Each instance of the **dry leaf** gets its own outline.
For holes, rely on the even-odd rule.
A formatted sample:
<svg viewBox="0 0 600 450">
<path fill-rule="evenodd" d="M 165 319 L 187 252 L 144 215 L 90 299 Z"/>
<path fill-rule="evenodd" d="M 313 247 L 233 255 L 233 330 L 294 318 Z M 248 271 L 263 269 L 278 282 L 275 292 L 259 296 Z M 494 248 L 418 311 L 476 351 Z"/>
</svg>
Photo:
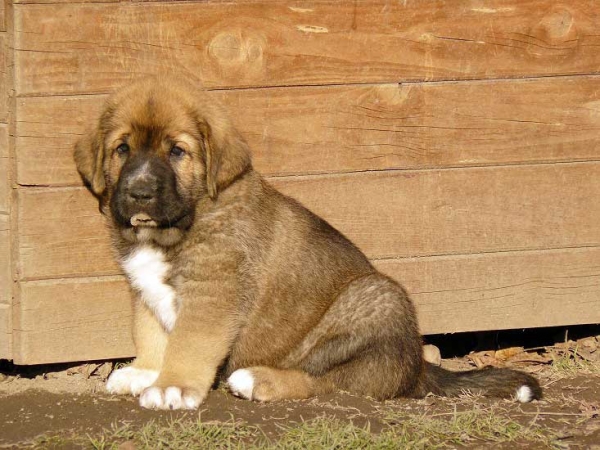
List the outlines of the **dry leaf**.
<svg viewBox="0 0 600 450">
<path fill-rule="evenodd" d="M 502 361 L 506 361 L 515 356 L 520 354 L 524 352 L 524 348 L 522 347 L 512 347 L 510 348 L 502 349 L 495 352 L 495 353 L 494 357 L 499 360 Z"/>
<path fill-rule="evenodd" d="M 550 356 L 546 355 L 541 355 L 537 353 L 531 353 L 523 352 L 523 353 L 516 355 L 512 358 L 510 362 L 515 364 L 520 363 L 528 363 L 545 364 L 549 364 L 554 360 Z"/>
<path fill-rule="evenodd" d="M 475 364 L 477 368 L 482 368 L 488 366 L 503 366 L 502 362 L 497 360 L 494 355 L 496 353 L 493 351 L 481 351 L 483 352 L 472 353 L 467 357 Z"/>
</svg>

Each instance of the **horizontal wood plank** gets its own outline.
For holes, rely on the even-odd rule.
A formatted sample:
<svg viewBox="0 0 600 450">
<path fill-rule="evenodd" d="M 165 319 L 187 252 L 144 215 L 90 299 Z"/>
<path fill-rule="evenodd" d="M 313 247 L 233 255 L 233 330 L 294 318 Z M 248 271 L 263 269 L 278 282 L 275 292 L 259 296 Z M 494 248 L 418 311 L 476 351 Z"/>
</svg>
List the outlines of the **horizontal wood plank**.
<svg viewBox="0 0 600 450">
<path fill-rule="evenodd" d="M 587 246 L 600 245 L 600 228 L 597 221 L 600 216 L 600 163 L 581 163 L 438 170 L 375 172 L 343 175 L 276 178 L 271 180 L 276 187 L 299 200 L 348 236 L 371 258 L 401 257 Z M 21 276 L 25 279 L 51 278 L 69 276 L 117 274 L 118 270 L 112 259 L 107 233 L 93 197 L 82 188 L 57 189 L 21 189 L 19 193 L 19 248 Z"/>
<path fill-rule="evenodd" d="M 97 201 L 83 189 L 71 189 L 67 190 L 40 190 L 33 192 L 23 189 L 19 194 L 19 233 L 21 239 L 19 243 L 19 257 L 20 275 L 22 279 L 53 278 L 64 276 L 102 275 L 119 273 L 119 269 L 114 261 L 109 236 L 103 216 L 99 213 Z"/>
<path fill-rule="evenodd" d="M 9 151 L 8 147 L 9 145 L 8 126 L 5 124 L 0 124 L 0 213 L 8 213 L 10 210 L 10 189 L 11 185 L 10 166 Z"/>
<path fill-rule="evenodd" d="M 0 359 L 13 359 L 12 348 L 12 313 L 11 306 L 6 304 L 0 304 Z"/>
<path fill-rule="evenodd" d="M 15 325 L 14 337 L 15 341 L 14 358 L 16 364 L 30 364 L 126 357 L 135 354 L 131 338 L 131 305 L 127 288 L 121 279 L 105 279 L 99 280 L 68 280 L 25 283 L 21 284 L 20 303 L 16 306 L 19 323 Z"/>
<path fill-rule="evenodd" d="M 167 70 L 191 74 L 209 88 L 397 82 L 403 81 L 480 79 L 599 73 L 600 13 L 596 0 L 492 0 L 481 4 L 466 0 L 447 2 L 442 0 L 401 2 L 389 0 L 372 0 L 368 2 L 342 2 L 331 0 L 304 1 L 299 8 L 295 2 L 265 1 L 238 3 L 233 2 L 80 4 L 15 5 L 15 51 L 16 89 L 17 95 L 63 94 L 105 92 L 138 75 Z"/>
<path fill-rule="evenodd" d="M 420 325 L 424 334 L 542 327 L 596 323 L 600 322 L 600 248 L 585 248 L 527 252 L 512 252 L 489 254 L 375 261 L 376 265 L 380 270 L 403 283 L 407 288 L 418 307 Z"/>
<path fill-rule="evenodd" d="M 392 169 L 472 166 L 600 159 L 600 77 L 572 78 L 466 83 L 288 88 L 212 92 L 215 98 L 225 105 L 252 148 L 256 168 L 266 175 L 286 175 Z M 22 185 L 74 185 L 81 184 L 72 160 L 73 146 L 79 136 L 97 117 L 106 96 L 19 98 L 17 104 L 17 145 L 18 183 Z"/>
<path fill-rule="evenodd" d="M 549 251 L 515 252 L 481 255 L 419 258 L 415 259 L 376 261 L 378 268 L 401 282 L 409 290 L 417 307 L 421 329 L 424 334 L 594 323 L 600 322 L 600 294 L 597 287 L 600 282 L 600 248 Z M 135 355 L 130 336 L 130 302 L 126 282 L 120 277 L 105 277 L 94 279 L 53 280 L 22 283 L 21 325 L 18 331 L 20 347 L 16 349 L 18 363 L 29 364 L 124 357 Z"/>
</svg>

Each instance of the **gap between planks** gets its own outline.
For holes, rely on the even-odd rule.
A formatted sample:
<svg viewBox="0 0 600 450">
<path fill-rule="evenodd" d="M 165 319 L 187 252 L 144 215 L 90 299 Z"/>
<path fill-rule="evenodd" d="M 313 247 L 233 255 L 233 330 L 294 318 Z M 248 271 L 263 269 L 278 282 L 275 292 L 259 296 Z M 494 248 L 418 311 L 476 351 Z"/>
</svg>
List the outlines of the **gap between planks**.
<svg viewBox="0 0 600 450">
<path fill-rule="evenodd" d="M 301 84 L 287 84 L 256 86 L 242 86 L 211 88 L 205 88 L 205 92 L 238 91 L 258 91 L 276 89 L 329 88 L 338 87 L 375 87 L 389 85 L 428 85 L 481 84 L 508 83 L 518 81 L 532 82 L 553 79 L 563 80 L 566 79 L 579 79 L 584 78 L 600 80 L 600 71 L 593 73 L 581 73 L 554 75 L 547 75 L 503 77 L 462 79 L 418 80 L 394 80 L 375 82 L 331 83 L 327 83 L 313 84 L 309 83 Z M 71 98 L 108 95 L 117 89 L 78 92 L 67 94 L 63 93 L 39 92 L 34 93 L 16 94 L 15 98 L 31 98 L 60 97 Z M 14 49 L 15 52 L 24 51 L 19 49 Z M 141 74 L 139 78 L 144 77 Z"/>
<path fill-rule="evenodd" d="M 525 162 L 503 163 L 453 165 L 441 167 L 436 166 L 432 166 L 417 168 L 400 168 L 378 169 L 351 170 L 335 172 L 325 172 L 303 173 L 279 175 L 275 174 L 269 175 L 260 174 L 267 180 L 304 180 L 341 177 L 348 176 L 358 176 L 367 175 L 372 173 L 376 174 L 387 173 L 391 174 L 396 173 L 421 173 L 443 171 L 468 170 L 487 169 L 491 170 L 498 169 L 506 169 L 515 167 L 522 168 L 540 166 L 566 166 L 594 164 L 600 163 L 600 157 L 596 159 L 586 159 L 563 161 L 547 161 Z M 31 192 L 43 191 L 44 192 L 57 192 L 70 190 L 83 189 L 83 185 L 65 184 L 50 185 L 44 184 L 32 184 L 18 183 L 17 186 Z"/>
</svg>

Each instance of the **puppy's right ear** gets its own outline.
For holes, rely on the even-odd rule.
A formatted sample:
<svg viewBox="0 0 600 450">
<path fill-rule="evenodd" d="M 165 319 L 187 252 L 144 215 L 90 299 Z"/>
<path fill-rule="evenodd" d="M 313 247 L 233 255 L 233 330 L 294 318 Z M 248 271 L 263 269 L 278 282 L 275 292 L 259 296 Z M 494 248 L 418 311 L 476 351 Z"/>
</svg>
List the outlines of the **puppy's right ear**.
<svg viewBox="0 0 600 450">
<path fill-rule="evenodd" d="M 104 156 L 102 141 L 97 130 L 88 130 L 84 136 L 76 143 L 74 153 L 74 158 L 77 169 L 86 186 L 99 198 L 103 195 L 106 187 L 103 168 Z"/>
</svg>

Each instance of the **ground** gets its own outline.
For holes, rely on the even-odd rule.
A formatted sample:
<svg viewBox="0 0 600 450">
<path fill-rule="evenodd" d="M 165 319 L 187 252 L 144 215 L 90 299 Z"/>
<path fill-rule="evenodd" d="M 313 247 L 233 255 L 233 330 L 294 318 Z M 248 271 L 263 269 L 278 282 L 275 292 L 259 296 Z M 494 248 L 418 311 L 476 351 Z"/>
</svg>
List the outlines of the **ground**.
<svg viewBox="0 0 600 450">
<path fill-rule="evenodd" d="M 525 350 L 521 346 L 473 353 L 463 357 L 443 360 L 441 365 L 457 370 L 486 365 L 509 366 L 528 371 L 538 376 L 545 390 L 545 399 L 522 405 L 512 400 L 488 399 L 466 393 L 458 398 L 429 397 L 419 400 L 396 399 L 382 402 L 341 393 L 306 400 L 260 404 L 234 398 L 223 386 L 212 392 L 199 411 L 177 411 L 159 412 L 140 409 L 135 398 L 108 395 L 103 389 L 103 382 L 117 364 L 110 362 L 78 365 L 19 368 L 5 364 L 0 375 L 0 448 L 117 448 L 125 450 L 143 448 L 201 448 L 363 449 L 450 448 L 573 448 L 600 449 L 600 335 L 556 345 Z"/>
</svg>

